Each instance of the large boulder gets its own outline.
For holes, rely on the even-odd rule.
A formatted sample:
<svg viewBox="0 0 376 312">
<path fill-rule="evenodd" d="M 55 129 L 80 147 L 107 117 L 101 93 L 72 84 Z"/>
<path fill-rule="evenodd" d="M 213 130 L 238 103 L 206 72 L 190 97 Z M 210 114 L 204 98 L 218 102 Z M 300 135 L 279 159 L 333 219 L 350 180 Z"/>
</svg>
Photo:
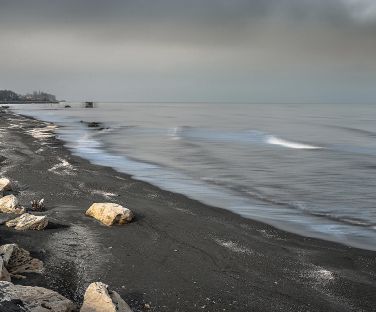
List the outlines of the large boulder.
<svg viewBox="0 0 376 312">
<path fill-rule="evenodd" d="M 115 224 L 122 224 L 129 223 L 133 219 L 133 215 L 132 211 L 118 204 L 112 203 L 93 203 L 90 207 L 86 212 L 86 216 L 90 216 L 98 220 L 104 224 L 108 226 Z"/>
<path fill-rule="evenodd" d="M 3 193 L 4 191 L 8 191 L 12 189 L 11 181 L 9 179 L 5 178 L 0 178 L 0 193 Z"/>
<path fill-rule="evenodd" d="M 110 290 L 106 284 L 99 282 L 94 283 L 90 284 L 85 293 L 84 297 L 84 301 L 82 306 L 80 312 L 132 312 L 131 308 L 128 305 L 120 296 L 117 292 Z"/>
<path fill-rule="evenodd" d="M 2 281 L 0 284 L 0 311 L 14 311 L 37 312 L 68 312 L 75 311 L 76 308 L 74 304 L 68 299 L 54 291 L 40 287 L 15 285 L 9 282 Z"/>
<path fill-rule="evenodd" d="M 19 213 L 17 214 L 23 213 L 25 212 L 23 208 L 19 208 L 18 205 L 18 200 L 16 196 L 12 195 L 8 195 L 1 198 L 0 199 L 0 212 L 7 213 Z"/>
<path fill-rule="evenodd" d="M 24 213 L 24 214 L 17 218 L 6 222 L 6 226 L 10 227 L 14 227 L 17 230 L 42 230 L 48 225 L 48 221 L 47 216 L 36 216 L 28 213 Z"/>
<path fill-rule="evenodd" d="M 20 277 L 20 273 L 42 273 L 43 269 L 43 263 L 41 260 L 31 257 L 29 252 L 25 249 L 21 248 L 16 244 L 6 244 L 1 246 L 0 247 L 0 258 L 3 260 L 4 266 L 11 275 Z"/>
</svg>

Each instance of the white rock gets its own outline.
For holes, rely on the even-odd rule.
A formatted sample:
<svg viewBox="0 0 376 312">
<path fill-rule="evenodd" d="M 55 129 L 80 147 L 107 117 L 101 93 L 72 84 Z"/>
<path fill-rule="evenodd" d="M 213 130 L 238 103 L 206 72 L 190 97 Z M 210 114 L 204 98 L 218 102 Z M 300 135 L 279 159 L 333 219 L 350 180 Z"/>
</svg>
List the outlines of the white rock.
<svg viewBox="0 0 376 312">
<path fill-rule="evenodd" d="M 18 213 L 22 212 L 22 209 L 18 208 L 18 199 L 13 195 L 8 195 L 1 198 L 0 199 L 0 212 L 7 213 Z"/>
<path fill-rule="evenodd" d="M 99 282 L 94 283 L 90 284 L 85 293 L 84 297 L 84 301 L 82 306 L 80 312 L 133 312 L 128 305 L 120 296 L 117 292 L 109 290 L 107 285 L 103 283 Z"/>
<path fill-rule="evenodd" d="M 12 186 L 10 180 L 6 178 L 0 178 L 0 192 L 2 192 L 7 191 L 12 189 Z"/>
<path fill-rule="evenodd" d="M 129 222 L 133 219 L 133 215 L 132 211 L 118 204 L 112 203 L 95 203 L 90 206 L 90 208 L 86 211 L 86 215 L 90 216 L 98 220 L 104 224 L 108 226 L 115 224 L 124 224 Z"/>
<path fill-rule="evenodd" d="M 15 285 L 9 282 L 2 281 L 0 284 L 0 311 L 9 311 L 7 310 L 16 311 L 41 312 L 68 312 L 75 311 L 75 305 L 68 299 L 54 291 L 40 287 Z M 23 309 L 19 308 L 22 303 Z"/>
<path fill-rule="evenodd" d="M 26 213 L 24 213 L 24 214 L 17 218 L 6 222 L 6 226 L 10 227 L 14 227 L 17 230 L 42 230 L 48 225 L 48 221 L 47 216 L 37 216 Z"/>
</svg>

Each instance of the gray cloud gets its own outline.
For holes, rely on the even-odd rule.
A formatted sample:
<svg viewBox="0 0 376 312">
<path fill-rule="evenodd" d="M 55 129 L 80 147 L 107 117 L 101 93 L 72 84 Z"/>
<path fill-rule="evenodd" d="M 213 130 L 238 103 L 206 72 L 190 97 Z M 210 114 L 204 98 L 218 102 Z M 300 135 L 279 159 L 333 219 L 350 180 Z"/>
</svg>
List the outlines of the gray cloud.
<svg viewBox="0 0 376 312">
<path fill-rule="evenodd" d="M 376 7 L 372 0 L 146 0 L 129 1 L 113 0 L 33 0 L 13 1 L 0 0 L 0 39 L 1 65 L 0 86 L 25 91 L 33 88 L 46 89 L 68 99 L 83 99 L 89 95 L 104 100 L 221 100 L 248 101 L 294 99 L 342 100 L 361 96 L 368 101 L 372 98 L 371 85 L 369 81 L 376 78 Z"/>
</svg>

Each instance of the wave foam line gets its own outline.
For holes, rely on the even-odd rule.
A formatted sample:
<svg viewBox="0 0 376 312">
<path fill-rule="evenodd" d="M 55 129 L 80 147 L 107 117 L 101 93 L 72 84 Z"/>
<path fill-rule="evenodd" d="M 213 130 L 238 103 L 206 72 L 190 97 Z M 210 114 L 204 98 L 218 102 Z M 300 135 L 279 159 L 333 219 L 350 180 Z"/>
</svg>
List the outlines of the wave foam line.
<svg viewBox="0 0 376 312">
<path fill-rule="evenodd" d="M 289 148 L 298 149 L 322 149 L 322 147 L 305 144 L 296 142 L 289 141 L 278 138 L 274 136 L 268 136 L 266 140 L 266 142 L 273 145 L 277 145 Z"/>
</svg>

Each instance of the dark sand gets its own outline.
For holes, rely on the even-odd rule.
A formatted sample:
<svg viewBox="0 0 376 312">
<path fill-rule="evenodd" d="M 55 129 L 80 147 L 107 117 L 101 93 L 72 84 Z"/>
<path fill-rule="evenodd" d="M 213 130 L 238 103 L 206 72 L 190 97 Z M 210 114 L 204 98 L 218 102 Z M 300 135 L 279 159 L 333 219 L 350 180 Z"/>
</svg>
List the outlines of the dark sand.
<svg viewBox="0 0 376 312">
<path fill-rule="evenodd" d="M 53 220 L 47 230 L 19 232 L 0 225 L 0 243 L 17 243 L 45 261 L 45 273 L 41 275 L 29 275 L 27 279 L 14 281 L 21 284 L 42 286 L 55 290 L 79 303 L 88 284 L 94 281 L 102 281 L 108 284 L 122 296 L 135 311 L 144 311 L 144 303 L 150 303 L 153 311 L 376 311 L 376 252 L 351 248 L 338 244 L 291 234 L 261 223 L 246 219 L 221 209 L 207 206 L 183 196 L 162 190 L 143 182 L 136 181 L 109 168 L 92 165 L 87 161 L 73 155 L 54 136 L 41 137 L 39 129 L 49 125 L 39 121 L 2 112 L 0 119 L 0 174 L 18 182 L 20 203 L 28 206 L 31 199 L 45 197 L 47 208 L 46 214 Z M 134 211 L 137 217 L 134 223 L 122 226 L 106 227 L 87 217 L 83 214 L 91 202 L 115 202 L 126 206 Z"/>
</svg>

